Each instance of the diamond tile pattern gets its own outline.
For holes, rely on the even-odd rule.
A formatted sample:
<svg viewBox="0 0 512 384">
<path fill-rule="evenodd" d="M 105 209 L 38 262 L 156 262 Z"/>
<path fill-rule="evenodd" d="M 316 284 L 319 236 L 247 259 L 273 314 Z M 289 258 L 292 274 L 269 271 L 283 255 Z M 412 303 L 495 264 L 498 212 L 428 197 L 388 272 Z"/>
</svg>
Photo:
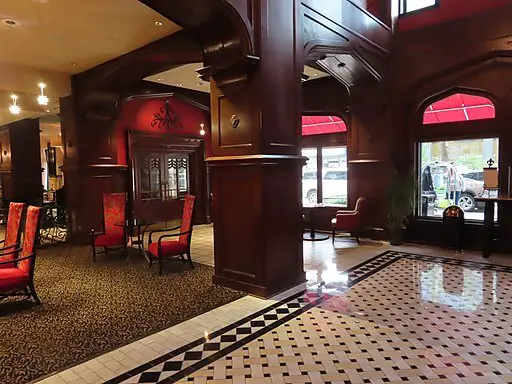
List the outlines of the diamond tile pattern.
<svg viewBox="0 0 512 384">
<path fill-rule="evenodd" d="M 380 262 L 373 260 L 375 268 L 366 270 L 366 277 L 355 284 L 341 296 L 332 296 L 312 308 L 227 355 L 192 373 L 178 382 L 207 383 L 401 383 L 512 383 L 512 332 L 509 325 L 512 320 L 512 269 L 506 267 L 392 252 Z"/>
<path fill-rule="evenodd" d="M 169 382 L 173 382 L 207 365 L 212 361 L 221 357 L 255 339 L 261 334 L 279 326 L 294 317 L 317 304 L 329 296 L 312 292 L 303 292 L 266 309 L 262 313 L 225 330 L 212 334 L 211 337 L 199 340 L 187 350 L 180 353 L 171 353 L 167 355 L 168 359 L 159 358 L 152 362 L 135 369 L 114 379 L 108 381 L 108 383 L 156 383 L 168 378 Z"/>
</svg>

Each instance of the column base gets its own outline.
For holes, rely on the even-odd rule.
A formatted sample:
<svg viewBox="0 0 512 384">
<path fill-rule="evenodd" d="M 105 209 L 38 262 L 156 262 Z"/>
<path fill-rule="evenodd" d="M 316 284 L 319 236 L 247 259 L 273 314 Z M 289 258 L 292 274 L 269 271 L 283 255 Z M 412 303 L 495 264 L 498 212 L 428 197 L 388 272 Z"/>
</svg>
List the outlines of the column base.
<svg viewBox="0 0 512 384">
<path fill-rule="evenodd" d="M 237 290 L 245 292 L 253 296 L 265 299 L 269 298 L 287 290 L 295 287 L 306 282 L 306 277 L 305 272 L 302 275 L 278 285 L 264 287 L 266 286 L 256 285 L 215 274 L 213 277 L 213 283 Z"/>
</svg>

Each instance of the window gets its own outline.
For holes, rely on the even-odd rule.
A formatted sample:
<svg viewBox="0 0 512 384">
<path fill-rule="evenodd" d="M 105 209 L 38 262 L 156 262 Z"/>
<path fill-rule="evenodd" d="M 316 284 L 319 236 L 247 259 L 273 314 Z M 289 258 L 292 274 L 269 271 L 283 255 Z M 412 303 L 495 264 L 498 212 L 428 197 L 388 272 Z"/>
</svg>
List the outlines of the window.
<svg viewBox="0 0 512 384">
<path fill-rule="evenodd" d="M 318 203 L 317 190 L 317 148 L 304 148 L 301 155 L 308 158 L 306 165 L 303 168 L 302 185 L 302 189 L 303 205 L 310 205 Z"/>
<path fill-rule="evenodd" d="M 347 126 L 341 118 L 336 116 L 302 116 L 302 128 L 303 144 L 307 147 L 302 150 L 302 155 L 308 158 L 307 164 L 303 167 L 302 178 L 302 188 L 303 206 L 321 203 L 325 205 L 347 207 L 347 159 L 346 138 Z"/>
<path fill-rule="evenodd" d="M 438 0 L 401 0 L 400 5 L 400 13 L 403 14 L 408 13 L 433 6 L 435 6 L 436 5 Z"/>
<path fill-rule="evenodd" d="M 347 156 L 346 147 L 324 147 L 322 150 L 322 202 L 327 205 L 346 206 L 347 204 Z"/>
<path fill-rule="evenodd" d="M 498 163 L 498 155 L 499 142 L 498 138 L 485 138 L 483 139 L 426 142 L 420 143 L 420 175 L 418 179 L 420 192 L 419 207 L 419 216 L 430 217 L 442 217 L 443 210 L 449 205 L 458 204 L 465 212 L 465 219 L 474 220 L 484 220 L 483 204 L 475 202 L 475 198 L 482 194 L 484 190 L 483 173 L 483 168 L 488 166 L 486 162 L 491 158 Z"/>
</svg>

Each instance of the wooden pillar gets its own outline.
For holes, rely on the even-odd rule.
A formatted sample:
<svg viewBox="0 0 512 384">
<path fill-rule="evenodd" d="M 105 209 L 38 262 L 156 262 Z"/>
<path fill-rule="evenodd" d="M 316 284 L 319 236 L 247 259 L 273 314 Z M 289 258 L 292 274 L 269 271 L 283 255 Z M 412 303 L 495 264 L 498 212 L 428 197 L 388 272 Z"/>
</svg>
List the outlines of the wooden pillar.
<svg viewBox="0 0 512 384">
<path fill-rule="evenodd" d="M 72 95 L 61 99 L 60 106 L 61 110 L 60 114 L 65 157 L 63 165 L 66 195 L 66 207 L 68 215 L 68 226 L 71 241 L 82 243 L 88 241 L 91 229 L 101 230 L 103 217 L 102 206 L 102 193 L 119 192 L 126 192 L 127 174 L 127 167 L 118 165 L 115 143 L 113 133 L 117 110 L 115 99 L 106 97 L 95 99 L 96 103 L 83 103 L 85 95 L 75 88 Z"/>
<path fill-rule="evenodd" d="M 211 175 L 215 248 L 215 282 L 224 285 L 240 289 L 255 295 L 267 297 L 305 281 L 302 252 L 302 225 L 300 179 L 303 160 L 300 154 L 301 82 L 300 77 L 303 66 L 302 28 L 298 10 L 298 2 L 291 0 L 270 1 L 262 1 L 252 14 L 259 60 L 244 82 L 240 73 L 225 71 L 220 75 L 213 72 L 211 83 L 212 146 L 208 160 Z"/>
<path fill-rule="evenodd" d="M 43 193 L 39 120 L 37 119 L 25 119 L 9 124 L 3 127 L 0 134 L 1 158 L 0 170 L 2 179 L 2 199 L 7 202 L 14 201 L 40 205 L 42 202 L 42 191 Z"/>
</svg>

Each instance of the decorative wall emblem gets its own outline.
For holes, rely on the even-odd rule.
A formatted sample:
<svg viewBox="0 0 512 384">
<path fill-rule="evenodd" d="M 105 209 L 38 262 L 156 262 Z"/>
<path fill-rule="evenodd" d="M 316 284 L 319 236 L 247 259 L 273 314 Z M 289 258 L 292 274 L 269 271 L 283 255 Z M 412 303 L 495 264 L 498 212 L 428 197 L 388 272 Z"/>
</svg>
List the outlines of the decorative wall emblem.
<svg viewBox="0 0 512 384">
<path fill-rule="evenodd" d="M 155 127 L 162 128 L 167 130 L 174 129 L 178 129 L 182 128 L 182 124 L 179 116 L 175 114 L 170 104 L 169 100 L 166 100 L 165 104 L 160 108 L 160 112 L 154 114 L 154 118 L 151 122 L 151 127 Z"/>
<path fill-rule="evenodd" d="M 233 128 L 237 128 L 239 126 L 240 122 L 240 118 L 236 115 L 232 115 L 230 119 L 230 122 Z"/>
</svg>

